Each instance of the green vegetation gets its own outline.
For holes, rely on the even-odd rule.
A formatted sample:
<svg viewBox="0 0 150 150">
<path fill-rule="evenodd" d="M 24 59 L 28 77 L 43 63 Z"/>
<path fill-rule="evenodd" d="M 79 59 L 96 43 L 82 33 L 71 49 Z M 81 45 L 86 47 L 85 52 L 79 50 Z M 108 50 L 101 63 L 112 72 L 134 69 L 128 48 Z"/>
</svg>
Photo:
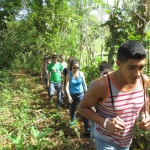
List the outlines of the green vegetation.
<svg viewBox="0 0 150 150">
<path fill-rule="evenodd" d="M 47 94 L 44 94 L 45 90 L 44 86 L 39 83 L 39 77 L 33 77 L 24 73 L 19 74 L 15 74 L 16 77 L 12 76 L 13 80 L 10 82 L 7 80 L 4 81 L 0 89 L 1 94 L 0 97 L 0 106 L 1 104 L 0 113 L 0 123 L 1 121 L 0 130 L 0 145 L 1 149 L 14 149 L 19 150 L 26 149 L 30 150 L 39 149 L 58 149 L 61 147 L 60 149 L 70 149 L 77 148 L 82 149 L 85 145 L 75 140 L 80 140 L 80 136 L 81 132 L 79 123 L 77 120 L 75 126 L 70 126 L 70 116 L 66 113 L 66 109 L 58 111 L 55 107 L 55 98 L 49 102 Z M 4 77 L 6 79 L 9 77 Z"/>
<path fill-rule="evenodd" d="M 91 80 L 98 78 L 98 65 L 103 60 L 107 60 L 112 66 L 115 71 L 117 68 L 115 64 L 116 56 L 116 51 L 120 43 L 129 39 L 140 41 L 144 45 L 147 50 L 147 60 L 144 72 L 149 76 L 150 64 L 150 58 L 149 54 L 150 44 L 150 28 L 149 24 L 150 20 L 150 2 L 141 0 L 124 0 L 123 3 L 119 0 L 114 0 L 114 6 L 111 5 L 104 0 L 45 0 L 44 2 L 41 0 L 1 0 L 0 3 L 0 117 L 0 148 L 3 149 L 51 149 L 57 149 L 61 146 L 62 149 L 83 149 L 86 143 L 80 142 L 82 135 L 81 130 L 77 119 L 77 125 L 70 128 L 69 123 L 70 119 L 63 109 L 62 112 L 54 110 L 55 101 L 51 101 L 49 105 L 43 93 L 45 90 L 39 82 L 39 76 L 44 57 L 50 58 L 53 53 L 61 54 L 62 52 L 66 57 L 73 56 L 80 61 L 81 69 L 85 74 L 87 86 Z M 149 148 L 149 131 L 143 131 L 136 127 L 132 149 L 138 148 L 145 150 Z M 108 18 L 104 17 L 108 14 Z M 23 73 L 28 71 L 28 74 Z M 63 148 L 63 143 L 65 143 Z"/>
</svg>

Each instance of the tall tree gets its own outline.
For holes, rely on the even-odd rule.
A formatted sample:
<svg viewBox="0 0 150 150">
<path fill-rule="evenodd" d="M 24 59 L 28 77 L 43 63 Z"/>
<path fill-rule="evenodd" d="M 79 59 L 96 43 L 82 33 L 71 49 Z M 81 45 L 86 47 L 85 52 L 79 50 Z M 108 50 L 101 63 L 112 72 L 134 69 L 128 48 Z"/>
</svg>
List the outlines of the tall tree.
<svg viewBox="0 0 150 150">
<path fill-rule="evenodd" d="M 142 43 L 147 33 L 148 26 L 150 21 L 150 1 L 148 0 L 124 0 L 124 8 L 126 8 L 130 14 L 131 17 L 134 22 L 135 31 L 135 35 L 138 35 L 142 37 L 138 40 L 140 40 Z"/>
<path fill-rule="evenodd" d="M 107 43 L 107 47 L 111 47 L 110 48 L 108 59 L 108 61 L 113 67 L 114 61 L 114 59 L 113 58 L 115 54 L 115 46 L 132 37 L 134 37 L 134 39 L 137 39 L 142 42 L 146 35 L 148 25 L 149 25 L 150 16 L 149 11 L 150 13 L 150 1 L 140 0 L 134 0 L 136 1 L 130 0 L 123 0 L 123 2 L 122 4 L 120 0 L 116 0 L 114 4 L 114 6 L 110 7 L 112 6 L 107 5 L 107 11 L 109 14 L 109 20 L 104 24 L 102 26 L 108 25 L 110 29 L 111 36 Z"/>
</svg>

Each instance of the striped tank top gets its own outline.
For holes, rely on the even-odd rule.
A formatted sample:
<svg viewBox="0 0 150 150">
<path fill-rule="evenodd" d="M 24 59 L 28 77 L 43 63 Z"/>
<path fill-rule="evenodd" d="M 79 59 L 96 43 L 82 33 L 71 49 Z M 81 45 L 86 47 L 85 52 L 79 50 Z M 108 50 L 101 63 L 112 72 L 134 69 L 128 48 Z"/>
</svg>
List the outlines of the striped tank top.
<svg viewBox="0 0 150 150">
<path fill-rule="evenodd" d="M 134 127 L 139 116 L 140 111 L 144 104 L 144 92 L 141 78 L 137 80 L 137 81 L 133 87 L 128 92 L 124 92 L 116 86 L 111 77 L 110 74 L 109 74 L 111 86 L 112 88 L 112 93 L 114 101 L 114 105 L 116 113 L 117 117 L 118 116 L 123 120 L 125 124 L 125 128 L 122 130 L 120 130 L 120 134 L 118 135 L 110 133 L 109 131 L 102 126 L 98 124 L 96 124 L 95 129 L 95 135 L 98 137 L 104 137 L 114 142 L 121 147 L 126 147 L 130 145 L 131 144 L 133 135 Z M 107 88 L 108 92 L 107 97 L 103 102 L 99 101 L 97 104 L 98 110 L 98 114 L 106 118 L 111 118 L 115 117 L 115 115 L 112 103 L 111 96 L 109 90 L 109 86 L 106 74 L 104 77 L 106 81 L 107 85 Z"/>
</svg>

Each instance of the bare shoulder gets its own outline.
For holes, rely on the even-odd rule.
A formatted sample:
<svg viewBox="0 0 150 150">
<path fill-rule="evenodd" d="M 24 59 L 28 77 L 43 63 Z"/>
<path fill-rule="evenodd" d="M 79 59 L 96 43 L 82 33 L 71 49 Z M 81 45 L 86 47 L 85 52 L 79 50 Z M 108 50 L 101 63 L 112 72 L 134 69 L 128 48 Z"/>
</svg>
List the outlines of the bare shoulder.
<svg viewBox="0 0 150 150">
<path fill-rule="evenodd" d="M 87 92 L 87 96 L 93 97 L 94 98 L 98 100 L 99 100 L 101 97 L 102 101 L 107 97 L 108 91 L 108 85 L 106 80 L 105 77 L 100 77 L 102 78 L 99 78 L 95 80 L 94 81 L 91 85 Z"/>
</svg>

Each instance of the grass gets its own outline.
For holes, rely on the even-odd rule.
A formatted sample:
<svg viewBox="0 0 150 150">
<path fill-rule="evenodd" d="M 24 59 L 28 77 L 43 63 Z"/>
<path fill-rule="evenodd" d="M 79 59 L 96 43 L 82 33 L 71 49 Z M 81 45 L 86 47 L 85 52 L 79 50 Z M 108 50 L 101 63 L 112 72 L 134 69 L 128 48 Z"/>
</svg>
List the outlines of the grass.
<svg viewBox="0 0 150 150">
<path fill-rule="evenodd" d="M 55 109 L 56 98 L 55 96 L 53 100 L 49 101 L 46 90 L 43 85 L 39 81 L 39 77 L 33 77 L 30 75 L 23 73 L 19 74 L 14 74 L 16 75 L 11 77 L 15 79 L 10 82 L 6 81 L 1 82 L 1 86 L 0 91 L 1 92 L 0 99 L 0 149 L 3 150 L 13 150 L 11 149 L 18 150 L 36 150 L 34 149 L 43 150 L 47 150 L 52 149 L 50 150 L 73 149 L 87 149 L 88 145 L 89 136 L 84 136 L 83 124 L 81 122 L 74 126 L 70 128 L 70 117 L 66 112 L 67 106 L 65 106 L 60 110 Z M 80 117 L 79 115 L 79 120 L 81 120 Z"/>
</svg>

